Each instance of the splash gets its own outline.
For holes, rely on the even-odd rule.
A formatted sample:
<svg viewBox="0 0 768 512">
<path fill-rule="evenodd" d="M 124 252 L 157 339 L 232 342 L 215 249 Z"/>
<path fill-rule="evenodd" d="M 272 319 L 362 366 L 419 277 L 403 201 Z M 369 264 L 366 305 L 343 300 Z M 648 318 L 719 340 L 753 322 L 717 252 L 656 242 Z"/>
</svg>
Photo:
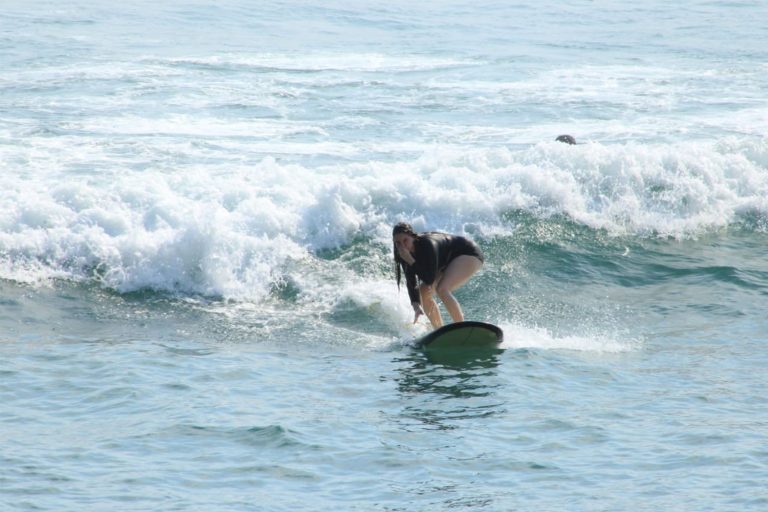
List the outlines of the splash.
<svg viewBox="0 0 768 512">
<path fill-rule="evenodd" d="M 628 336 L 619 336 L 613 333 L 597 333 L 593 335 L 555 335 L 545 328 L 531 328 L 502 322 L 501 326 L 505 334 L 505 340 L 501 347 L 507 349 L 526 349 L 559 350 L 602 353 L 616 353 L 633 352 L 639 350 L 642 346 L 641 342 Z"/>
</svg>

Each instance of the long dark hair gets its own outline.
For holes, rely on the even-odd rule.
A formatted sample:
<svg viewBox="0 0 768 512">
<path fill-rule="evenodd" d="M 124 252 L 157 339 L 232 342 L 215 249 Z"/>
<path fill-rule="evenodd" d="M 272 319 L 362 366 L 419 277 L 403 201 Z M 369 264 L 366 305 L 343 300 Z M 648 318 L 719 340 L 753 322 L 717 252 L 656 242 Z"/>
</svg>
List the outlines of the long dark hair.
<svg viewBox="0 0 768 512">
<path fill-rule="evenodd" d="M 405 263 L 399 255 L 393 240 L 393 252 L 395 264 L 395 272 L 397 285 L 399 291 L 401 278 L 401 272 L 404 271 L 404 267 Z M 418 236 L 411 225 L 405 222 L 400 222 L 394 226 L 392 234 L 393 238 L 396 234 L 400 234 L 402 233 L 416 237 Z"/>
</svg>

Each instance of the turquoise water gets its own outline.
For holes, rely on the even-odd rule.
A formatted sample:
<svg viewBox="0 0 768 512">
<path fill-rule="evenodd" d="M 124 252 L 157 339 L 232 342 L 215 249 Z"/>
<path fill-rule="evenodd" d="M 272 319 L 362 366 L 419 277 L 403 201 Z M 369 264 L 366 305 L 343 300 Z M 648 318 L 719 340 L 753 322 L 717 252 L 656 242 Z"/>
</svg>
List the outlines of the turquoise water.
<svg viewBox="0 0 768 512">
<path fill-rule="evenodd" d="M 537 3 L 405 2 L 132 2 L 130 6 L 80 0 L 67 3 L 5 1 L 0 18 L 0 479 L 2 510 L 206 510 L 761 511 L 768 508 L 768 353 L 765 349 L 768 301 L 768 58 L 767 7 L 753 2 L 541 2 Z M 406 296 L 393 282 L 390 226 L 407 219 L 418 229 L 463 233 L 478 241 L 488 259 L 482 272 L 456 293 L 469 319 L 494 322 L 506 331 L 502 351 L 458 357 L 423 353 L 411 345 L 428 327 L 414 324 Z M 580 143 L 573 147 L 553 141 L 558 134 L 571 133 Z"/>
</svg>

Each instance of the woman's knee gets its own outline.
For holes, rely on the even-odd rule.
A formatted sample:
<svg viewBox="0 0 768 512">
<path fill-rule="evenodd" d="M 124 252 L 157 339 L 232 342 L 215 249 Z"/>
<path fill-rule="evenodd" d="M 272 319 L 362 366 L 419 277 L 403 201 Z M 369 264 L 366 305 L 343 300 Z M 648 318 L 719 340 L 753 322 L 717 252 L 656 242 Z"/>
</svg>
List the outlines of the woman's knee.
<svg viewBox="0 0 768 512">
<path fill-rule="evenodd" d="M 435 291 L 438 296 L 443 300 L 447 297 L 452 297 L 452 290 L 448 285 L 441 282 L 437 286 Z"/>
</svg>

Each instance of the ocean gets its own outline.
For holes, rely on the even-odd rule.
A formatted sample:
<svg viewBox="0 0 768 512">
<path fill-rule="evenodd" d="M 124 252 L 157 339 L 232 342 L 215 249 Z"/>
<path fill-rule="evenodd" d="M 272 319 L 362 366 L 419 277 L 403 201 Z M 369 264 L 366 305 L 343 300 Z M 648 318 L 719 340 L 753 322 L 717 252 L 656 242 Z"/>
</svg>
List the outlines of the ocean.
<svg viewBox="0 0 768 512">
<path fill-rule="evenodd" d="M 8 511 L 691 511 L 768 511 L 768 112 L 768 3 L 742 0 L 492 2 L 164 0 L 131 2 L 4 0 L 0 15 L 0 507 Z M 484 268 L 456 293 L 467 318 L 501 325 L 506 337 L 499 351 L 446 358 L 416 348 L 413 341 L 429 330 L 423 318 L 415 325 L 406 292 L 395 285 L 391 227 L 402 220 L 420 230 L 462 234 L 475 240 L 487 256 Z M 554 141 L 561 133 L 574 136 L 576 146 Z"/>
</svg>

